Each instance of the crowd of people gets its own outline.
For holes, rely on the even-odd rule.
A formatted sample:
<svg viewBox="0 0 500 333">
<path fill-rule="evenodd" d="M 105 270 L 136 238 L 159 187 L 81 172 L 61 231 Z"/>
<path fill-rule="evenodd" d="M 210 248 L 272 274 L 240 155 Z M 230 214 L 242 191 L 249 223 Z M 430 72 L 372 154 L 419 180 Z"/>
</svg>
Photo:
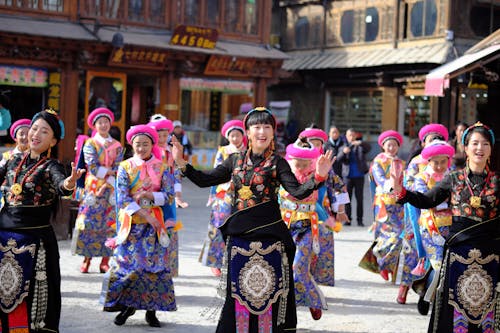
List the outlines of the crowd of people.
<svg viewBox="0 0 500 333">
<path fill-rule="evenodd" d="M 100 257 L 99 272 L 104 273 L 101 298 L 104 311 L 117 312 L 113 324 L 121 326 L 139 310 L 145 310 L 145 322 L 152 327 L 161 327 L 156 311 L 173 311 L 177 309 L 173 278 L 178 275 L 178 232 L 182 228 L 176 209 L 189 207 L 182 197 L 182 178 L 186 177 L 199 187 L 211 187 L 207 204 L 211 211 L 206 239 L 201 248 L 200 262 L 220 279 L 219 292 L 224 300 L 216 332 L 293 332 L 297 327 L 296 307 L 308 307 L 314 320 L 319 320 L 328 306 L 320 286 L 335 286 L 335 233 L 352 224 L 351 198 L 356 200 L 356 223 L 362 227 L 368 221 L 375 239 L 359 264 L 400 287 L 395 301 L 405 305 L 408 291 L 413 290 L 419 295 L 418 311 L 425 316 L 433 305 L 428 332 L 494 332 L 499 329 L 500 225 L 498 219 L 500 200 L 500 178 L 488 165 L 495 134 L 484 124 L 458 124 L 454 139 L 448 141 L 448 131 L 442 124 L 428 124 L 419 131 L 421 146 L 408 163 L 398 156 L 404 137 L 395 130 L 384 131 L 378 138 L 380 153 L 369 163 L 368 154 L 372 148 L 354 128 L 347 129 L 343 137 L 335 125 L 327 133 L 316 126 L 307 127 L 280 155 L 275 148 L 276 120 L 269 109 L 256 106 L 241 119 L 230 120 L 222 126 L 221 134 L 228 144 L 219 147 L 212 170 L 198 170 L 188 162 L 192 149 L 179 121 L 172 121 L 161 115 L 154 115 L 148 124 L 134 125 L 125 133 L 130 153 L 111 134 L 114 114 L 102 106 L 90 112 L 87 122 L 94 134 L 77 140 L 77 156 L 68 177 L 59 162 L 51 156 L 51 150 L 64 136 L 64 125 L 54 111 L 46 110 L 12 124 L 10 134 L 17 146 L 0 161 L 0 176 L 3 205 L 0 215 L 0 332 L 58 332 L 61 303 L 58 245 L 49 219 L 60 197 L 71 195 L 80 202 L 72 243 L 72 253 L 83 257 L 80 273 L 89 273 L 93 257 Z M 363 200 L 372 200 L 374 221 L 364 220 Z M 373 198 L 363 198 L 365 178 L 370 178 Z"/>
</svg>

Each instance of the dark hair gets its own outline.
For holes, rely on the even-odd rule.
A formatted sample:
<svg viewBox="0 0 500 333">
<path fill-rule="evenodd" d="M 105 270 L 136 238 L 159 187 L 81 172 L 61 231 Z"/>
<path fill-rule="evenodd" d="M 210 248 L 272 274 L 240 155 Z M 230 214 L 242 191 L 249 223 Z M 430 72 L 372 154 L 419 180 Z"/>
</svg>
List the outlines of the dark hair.
<svg viewBox="0 0 500 333">
<path fill-rule="evenodd" d="M 32 119 L 31 124 L 32 124 L 40 118 L 46 121 L 53 131 L 54 133 L 54 138 L 56 138 L 57 142 L 58 143 L 64 136 L 64 130 L 61 125 L 61 123 L 58 116 L 54 111 L 50 111 L 44 110 L 45 111 L 38 112 Z"/>
<path fill-rule="evenodd" d="M 265 111 L 265 110 L 260 111 L 260 110 L 255 111 L 251 110 L 247 115 L 245 121 L 245 128 L 248 129 L 253 125 L 262 124 L 267 124 L 272 125 L 273 129 L 274 130 L 276 126 L 276 122 L 274 116 L 273 117 L 269 110 Z"/>
<path fill-rule="evenodd" d="M 310 142 L 309 142 L 307 137 L 304 137 L 302 136 L 297 139 L 296 144 L 299 147 L 304 148 L 308 148 L 308 149 L 312 148 L 312 146 Z"/>
<path fill-rule="evenodd" d="M 494 143 L 494 137 L 492 137 L 492 131 L 482 126 L 475 126 L 471 128 L 470 128 L 465 132 L 464 133 L 464 138 L 463 140 L 464 146 L 467 146 L 469 142 L 470 138 L 473 133 L 478 133 L 486 139 L 487 139 L 492 146 Z"/>
<path fill-rule="evenodd" d="M 445 141 L 444 137 L 440 134 L 434 133 L 430 133 L 424 137 L 424 142 L 428 136 L 431 136 L 432 137 L 431 142 L 436 140 Z"/>
<path fill-rule="evenodd" d="M 307 128 L 316 129 L 320 129 L 319 125 L 318 127 L 314 122 L 312 124 L 311 122 L 309 126 L 307 126 Z"/>
<path fill-rule="evenodd" d="M 458 128 L 460 126 L 464 126 L 466 128 L 470 127 L 469 126 L 468 124 L 462 121 L 457 121 L 456 126 L 455 124 L 455 128 Z"/>
</svg>

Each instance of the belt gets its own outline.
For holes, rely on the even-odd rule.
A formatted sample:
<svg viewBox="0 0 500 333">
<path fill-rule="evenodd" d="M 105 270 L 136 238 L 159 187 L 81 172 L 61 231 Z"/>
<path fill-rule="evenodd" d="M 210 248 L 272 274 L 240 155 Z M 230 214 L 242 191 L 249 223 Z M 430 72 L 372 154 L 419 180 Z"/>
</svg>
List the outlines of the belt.
<svg viewBox="0 0 500 333">
<path fill-rule="evenodd" d="M 316 204 L 314 203 L 299 203 L 289 200 L 284 199 L 281 203 L 281 207 L 285 209 L 291 210 L 299 212 L 314 212 L 316 209 Z"/>
</svg>

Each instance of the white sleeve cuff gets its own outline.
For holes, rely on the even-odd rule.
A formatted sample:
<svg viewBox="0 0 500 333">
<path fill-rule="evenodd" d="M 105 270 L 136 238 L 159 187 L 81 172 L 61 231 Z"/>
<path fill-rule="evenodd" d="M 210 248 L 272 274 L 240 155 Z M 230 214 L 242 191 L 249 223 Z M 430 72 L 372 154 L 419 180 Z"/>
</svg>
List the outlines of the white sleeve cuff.
<svg viewBox="0 0 500 333">
<path fill-rule="evenodd" d="M 131 216 L 132 215 L 141 209 L 141 207 L 135 202 L 133 202 L 129 204 L 124 208 L 125 213 Z"/>
<path fill-rule="evenodd" d="M 342 192 L 340 193 L 335 195 L 336 201 L 335 203 L 339 205 L 341 204 L 345 204 L 350 203 L 350 199 L 348 193 L 344 192 Z"/>
<path fill-rule="evenodd" d="M 178 183 L 175 183 L 174 186 L 174 191 L 177 192 L 182 192 L 182 184 Z"/>
<path fill-rule="evenodd" d="M 109 169 L 105 167 L 100 166 L 97 171 L 96 177 L 101 179 L 105 178 L 106 174 Z"/>
<path fill-rule="evenodd" d="M 106 181 L 109 184 L 114 187 L 115 185 L 115 177 L 113 176 L 109 176 Z"/>
<path fill-rule="evenodd" d="M 157 206 L 163 206 L 165 204 L 165 200 L 164 196 L 162 192 L 153 192 L 154 200 L 154 205 Z"/>
</svg>

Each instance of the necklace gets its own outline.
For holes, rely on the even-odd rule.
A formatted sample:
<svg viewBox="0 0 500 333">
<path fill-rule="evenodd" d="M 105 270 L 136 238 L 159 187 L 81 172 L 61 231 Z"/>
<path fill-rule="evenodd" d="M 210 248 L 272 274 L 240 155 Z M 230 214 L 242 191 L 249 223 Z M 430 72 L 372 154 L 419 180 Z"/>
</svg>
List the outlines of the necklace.
<svg viewBox="0 0 500 333">
<path fill-rule="evenodd" d="M 487 174 L 486 179 L 478 196 L 475 195 L 473 191 L 474 184 L 473 183 L 471 187 L 471 182 L 466 172 L 466 169 L 470 171 L 468 168 L 464 168 L 463 172 L 464 172 L 465 183 L 466 183 L 470 193 L 470 206 L 477 209 L 481 206 L 481 196 L 485 190 L 488 185 L 491 174 L 491 173 L 487 171 Z"/>
<path fill-rule="evenodd" d="M 29 155 L 29 151 L 24 157 L 19 165 L 17 166 L 13 180 L 13 184 L 11 185 L 10 190 L 16 196 L 22 193 L 22 190 L 24 185 L 26 181 L 37 168 L 39 166 L 46 160 L 47 160 L 47 156 L 42 157 L 34 166 L 29 169 L 25 175 L 20 183 L 17 182 L 17 179 L 21 170 Z"/>
</svg>

